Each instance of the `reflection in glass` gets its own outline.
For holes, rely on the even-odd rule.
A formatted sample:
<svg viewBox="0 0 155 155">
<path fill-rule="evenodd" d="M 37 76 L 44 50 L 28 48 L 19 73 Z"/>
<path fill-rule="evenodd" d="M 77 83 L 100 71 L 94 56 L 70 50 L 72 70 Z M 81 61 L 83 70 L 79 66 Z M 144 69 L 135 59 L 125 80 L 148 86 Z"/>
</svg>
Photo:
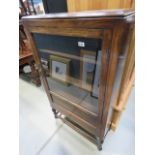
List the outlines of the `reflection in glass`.
<svg viewBox="0 0 155 155">
<path fill-rule="evenodd" d="M 101 57 L 102 57 L 101 52 L 101 40 L 88 38 L 70 37 L 42 35 L 35 34 L 34 36 L 41 60 L 43 68 L 45 69 L 48 83 L 51 93 L 60 97 L 64 98 L 68 101 L 73 103 L 73 102 L 83 107 L 94 113 L 98 113 L 98 104 L 99 82 L 100 73 Z M 78 41 L 84 42 L 84 47 L 79 47 Z M 48 45 L 47 43 L 48 40 Z"/>
</svg>

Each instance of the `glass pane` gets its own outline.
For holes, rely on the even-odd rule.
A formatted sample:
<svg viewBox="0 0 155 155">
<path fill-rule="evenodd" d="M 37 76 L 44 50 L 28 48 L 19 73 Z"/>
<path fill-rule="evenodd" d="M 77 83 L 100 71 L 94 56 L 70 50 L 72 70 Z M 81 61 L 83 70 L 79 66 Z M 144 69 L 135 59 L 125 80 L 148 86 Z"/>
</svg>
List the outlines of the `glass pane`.
<svg viewBox="0 0 155 155">
<path fill-rule="evenodd" d="M 100 72 L 101 56 L 101 39 L 85 38 L 79 37 L 59 36 L 51 35 L 33 34 L 39 54 L 43 67 L 46 71 L 46 76 L 50 89 L 51 93 L 57 94 L 58 96 L 71 102 L 79 105 L 94 113 L 98 113 L 98 105 L 99 83 Z"/>
</svg>

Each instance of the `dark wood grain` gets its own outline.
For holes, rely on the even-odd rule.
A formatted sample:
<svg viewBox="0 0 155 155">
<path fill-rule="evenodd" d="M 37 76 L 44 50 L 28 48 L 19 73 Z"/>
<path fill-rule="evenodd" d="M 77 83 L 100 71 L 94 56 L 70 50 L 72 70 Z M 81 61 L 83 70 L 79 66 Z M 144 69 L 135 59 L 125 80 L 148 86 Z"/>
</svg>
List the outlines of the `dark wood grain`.
<svg viewBox="0 0 155 155">
<path fill-rule="evenodd" d="M 19 41 L 20 39 L 19 44 L 19 66 L 21 71 L 23 72 L 22 70 L 24 66 L 25 65 L 29 65 L 31 69 L 31 80 L 36 86 L 40 86 L 41 84 L 40 77 L 38 71 L 35 66 L 35 62 L 34 59 L 33 54 L 29 46 L 25 32 L 23 28 L 23 26 L 21 22 L 19 24 L 19 32 L 20 30 L 19 37 Z"/>
<path fill-rule="evenodd" d="M 90 17 L 92 18 L 92 17 L 96 18 L 101 17 L 105 17 L 105 18 L 110 17 L 114 18 L 117 17 L 115 18 L 121 17 L 125 17 L 130 15 L 134 13 L 134 10 L 132 9 L 118 9 L 116 10 L 104 10 L 88 11 L 77 12 L 67 13 L 63 13 L 47 14 L 35 15 L 23 17 L 25 18 L 22 18 L 26 20 L 31 19 L 49 19 L 58 18 L 62 19 L 69 18 L 81 18 L 88 17 L 86 18 Z"/>
<path fill-rule="evenodd" d="M 64 36 L 75 36 L 84 37 L 88 38 L 86 37 L 95 38 L 102 38 L 103 36 L 103 32 L 102 30 L 90 29 L 91 30 L 82 28 L 81 29 L 79 28 L 76 29 L 72 28 L 63 28 L 65 29 L 59 28 L 54 28 L 46 27 L 48 28 L 40 27 L 31 27 L 29 28 L 32 33 L 48 34 L 52 34 L 55 35 L 53 34 Z"/>
<path fill-rule="evenodd" d="M 112 93 L 113 84 L 114 82 L 115 76 L 118 60 L 119 53 L 121 49 L 121 44 L 122 38 L 124 31 L 123 27 L 126 26 L 123 24 L 117 24 L 114 28 L 113 30 L 111 46 L 110 51 L 110 56 L 108 64 L 107 77 L 106 85 L 105 88 L 105 92 L 104 96 L 105 96 L 103 104 L 101 120 L 100 125 L 101 123 L 100 132 L 101 141 L 104 141 L 103 137 L 104 137 L 107 121 L 108 112 L 109 112 L 110 101 Z"/>
</svg>

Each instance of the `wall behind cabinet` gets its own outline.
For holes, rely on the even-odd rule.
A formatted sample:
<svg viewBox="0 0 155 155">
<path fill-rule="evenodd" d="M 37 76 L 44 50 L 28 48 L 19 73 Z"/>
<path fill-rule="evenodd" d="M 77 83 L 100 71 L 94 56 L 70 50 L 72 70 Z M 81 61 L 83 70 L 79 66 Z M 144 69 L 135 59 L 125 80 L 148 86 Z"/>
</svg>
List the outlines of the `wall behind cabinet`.
<svg viewBox="0 0 155 155">
<path fill-rule="evenodd" d="M 68 12 L 72 12 L 88 10 L 96 10 L 109 9 L 113 9 L 130 8 L 134 8 L 135 4 L 135 0 L 67 0 L 67 2 Z"/>
</svg>

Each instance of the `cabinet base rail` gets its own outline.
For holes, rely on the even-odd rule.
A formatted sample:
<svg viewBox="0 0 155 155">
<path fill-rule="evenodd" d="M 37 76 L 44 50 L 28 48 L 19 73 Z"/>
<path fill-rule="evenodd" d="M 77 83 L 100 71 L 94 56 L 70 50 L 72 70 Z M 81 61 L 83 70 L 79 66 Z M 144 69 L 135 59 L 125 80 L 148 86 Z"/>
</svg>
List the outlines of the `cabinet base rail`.
<svg viewBox="0 0 155 155">
<path fill-rule="evenodd" d="M 56 112 L 55 114 L 54 112 L 55 118 L 59 118 L 60 119 L 67 125 L 73 129 L 80 134 L 84 136 L 88 140 L 97 146 L 98 150 L 102 150 L 102 142 L 99 140 L 100 138 L 94 135 L 87 131 L 78 124 L 66 116 L 60 113 L 61 112 Z"/>
</svg>

